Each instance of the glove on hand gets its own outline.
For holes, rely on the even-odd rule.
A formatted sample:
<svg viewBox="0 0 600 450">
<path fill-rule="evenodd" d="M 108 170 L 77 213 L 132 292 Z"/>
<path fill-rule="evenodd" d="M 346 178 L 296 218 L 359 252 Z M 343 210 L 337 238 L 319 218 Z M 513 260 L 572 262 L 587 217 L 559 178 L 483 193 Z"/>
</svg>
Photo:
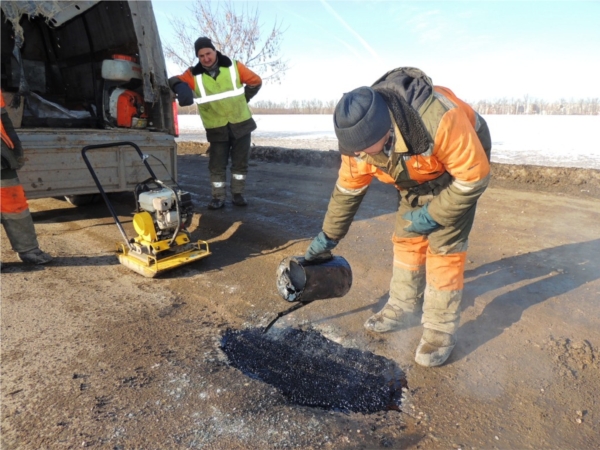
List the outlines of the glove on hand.
<svg viewBox="0 0 600 450">
<path fill-rule="evenodd" d="M 313 240 L 307 250 L 305 254 L 305 260 L 310 262 L 311 261 L 315 262 L 316 261 L 324 262 L 333 258 L 330 250 L 334 249 L 339 242 L 328 238 L 324 232 L 320 232 Z"/>
<path fill-rule="evenodd" d="M 428 211 L 428 204 L 418 209 L 405 213 L 402 218 L 410 222 L 410 225 L 404 228 L 405 231 L 426 235 L 440 227 L 440 226 L 430 215 Z"/>
<path fill-rule="evenodd" d="M 189 85 L 184 82 L 180 82 L 173 86 L 173 91 L 177 94 L 177 98 L 180 106 L 188 106 L 194 103 L 193 97 L 193 93 Z"/>
</svg>

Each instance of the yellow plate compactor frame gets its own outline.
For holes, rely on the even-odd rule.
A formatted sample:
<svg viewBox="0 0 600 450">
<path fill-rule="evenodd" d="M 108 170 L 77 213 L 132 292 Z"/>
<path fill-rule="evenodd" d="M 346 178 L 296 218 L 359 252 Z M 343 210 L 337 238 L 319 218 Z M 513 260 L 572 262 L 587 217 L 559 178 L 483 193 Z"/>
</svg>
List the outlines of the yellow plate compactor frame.
<svg viewBox="0 0 600 450">
<path fill-rule="evenodd" d="M 132 142 L 116 142 L 111 143 L 86 146 L 82 150 L 82 157 L 90 172 L 125 242 L 117 245 L 117 255 L 120 263 L 143 276 L 153 278 L 165 272 L 189 263 L 205 258 L 211 254 L 208 243 L 204 241 L 192 242 L 186 226 L 182 222 L 182 212 L 181 196 L 187 194 L 180 190 L 176 190 L 157 179 L 147 160 L 148 156 L 143 154 L 137 145 Z M 139 197 L 145 193 L 135 192 L 138 211 L 133 218 L 133 227 L 138 234 L 136 238 L 129 239 L 111 203 L 86 155 L 87 151 L 94 149 L 130 146 L 137 151 L 151 177 L 146 183 L 151 183 L 158 187 L 156 196 L 151 192 L 147 195 L 150 204 L 145 208 L 154 211 L 155 207 L 163 212 L 164 216 L 168 218 L 168 226 L 164 222 L 159 226 L 149 211 L 144 209 Z"/>
</svg>

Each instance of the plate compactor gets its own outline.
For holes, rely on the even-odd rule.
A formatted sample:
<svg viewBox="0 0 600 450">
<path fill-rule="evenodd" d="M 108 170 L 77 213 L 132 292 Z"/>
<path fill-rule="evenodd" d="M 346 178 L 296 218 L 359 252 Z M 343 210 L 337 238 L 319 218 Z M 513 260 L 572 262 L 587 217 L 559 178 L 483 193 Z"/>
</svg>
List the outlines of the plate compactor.
<svg viewBox="0 0 600 450">
<path fill-rule="evenodd" d="M 117 244 L 117 255 L 121 264 L 146 277 L 155 277 L 164 272 L 204 258 L 211 255 L 207 241 L 192 242 L 188 227 L 192 221 L 193 209 L 190 193 L 181 190 L 178 185 L 174 188 L 157 179 L 147 160 L 149 156 L 143 154 L 137 145 L 131 142 L 116 142 L 112 143 L 86 146 L 82 150 L 82 157 L 94 180 L 124 239 L 124 244 Z M 130 146 L 137 151 L 151 177 L 136 186 L 134 193 L 137 205 L 137 209 L 133 217 L 133 227 L 139 236 L 129 239 L 86 154 L 90 149 Z"/>
</svg>

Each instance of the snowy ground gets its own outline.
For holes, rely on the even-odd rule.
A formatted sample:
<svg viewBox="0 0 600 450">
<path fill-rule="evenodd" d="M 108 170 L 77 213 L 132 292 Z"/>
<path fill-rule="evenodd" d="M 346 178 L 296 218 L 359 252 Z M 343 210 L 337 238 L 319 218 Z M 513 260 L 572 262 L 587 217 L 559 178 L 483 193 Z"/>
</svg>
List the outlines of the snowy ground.
<svg viewBox="0 0 600 450">
<path fill-rule="evenodd" d="M 484 117 L 490 128 L 493 142 L 492 161 L 509 164 L 526 164 L 559 167 L 572 167 L 600 169 L 600 142 L 595 134 L 600 127 L 600 116 L 536 116 L 490 115 Z M 319 150 L 328 150 L 337 149 L 337 142 L 333 129 L 331 115 L 254 115 L 258 128 L 253 134 L 254 145 Z M 177 141 L 205 141 L 204 129 L 198 116 L 179 115 L 180 136 Z"/>
</svg>

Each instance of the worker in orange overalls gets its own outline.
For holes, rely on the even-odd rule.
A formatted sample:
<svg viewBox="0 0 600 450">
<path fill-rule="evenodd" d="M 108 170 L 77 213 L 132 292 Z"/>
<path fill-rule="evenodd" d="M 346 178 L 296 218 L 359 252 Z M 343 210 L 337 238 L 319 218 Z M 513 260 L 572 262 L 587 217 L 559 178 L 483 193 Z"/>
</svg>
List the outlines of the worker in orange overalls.
<svg viewBox="0 0 600 450">
<path fill-rule="evenodd" d="M 424 330 L 414 358 L 418 364 L 429 367 L 444 364 L 456 344 L 455 334 L 459 323 L 468 237 L 473 224 L 477 201 L 489 183 L 491 139 L 488 128 L 483 118 L 446 88 L 433 85 L 429 77 L 418 69 L 407 67 L 389 71 L 370 87 L 361 87 L 343 95 L 334 111 L 334 125 L 342 160 L 338 178 L 332 194 L 321 232 L 311 243 L 305 255 L 308 262 L 331 259 L 331 251 L 346 234 L 373 178 L 396 186 L 399 192 L 399 202 L 393 239 L 394 252 L 393 271 L 388 300 L 383 309 L 368 319 L 364 325 L 367 330 L 380 333 L 399 329 L 409 324 L 422 310 L 421 320 Z"/>
<path fill-rule="evenodd" d="M 4 98 L 0 90 L 1 104 L 1 168 L 0 203 L 1 221 L 13 249 L 18 255 L 22 262 L 33 264 L 45 264 L 53 259 L 50 255 L 40 250 L 33 222 L 23 188 L 16 173 L 23 165 L 25 160 L 21 143 L 6 110 Z"/>
</svg>

